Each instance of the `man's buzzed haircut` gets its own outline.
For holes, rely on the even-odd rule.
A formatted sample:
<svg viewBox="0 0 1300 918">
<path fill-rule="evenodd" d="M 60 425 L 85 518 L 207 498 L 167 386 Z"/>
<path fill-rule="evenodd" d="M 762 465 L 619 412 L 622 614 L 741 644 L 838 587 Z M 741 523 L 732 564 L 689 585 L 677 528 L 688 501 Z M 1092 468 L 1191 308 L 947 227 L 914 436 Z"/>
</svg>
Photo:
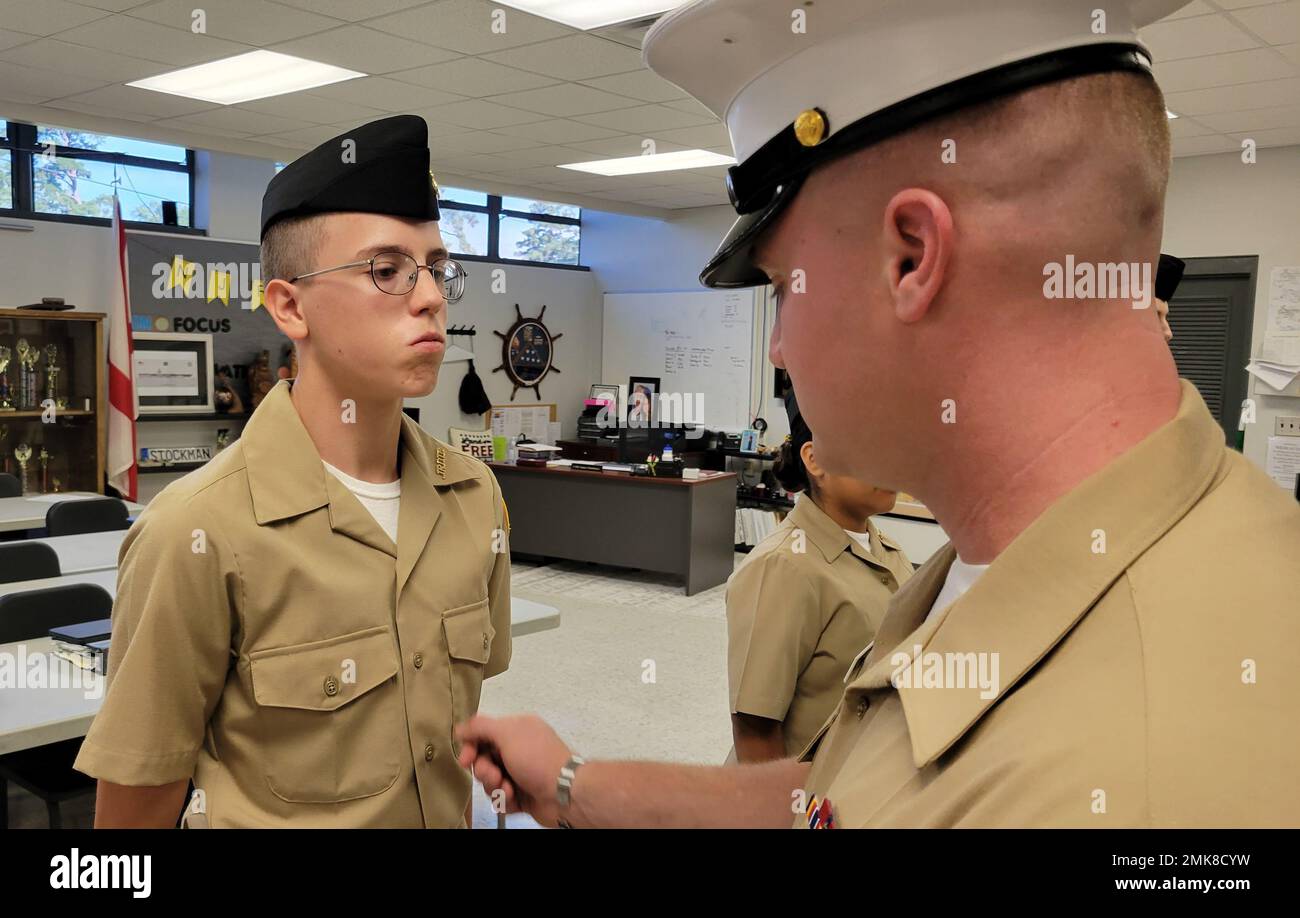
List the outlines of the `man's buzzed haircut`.
<svg viewBox="0 0 1300 918">
<path fill-rule="evenodd" d="M 268 229 L 261 243 L 260 258 L 263 282 L 278 279 L 287 280 L 321 267 L 314 264 L 315 257 L 324 237 L 324 219 L 326 214 L 287 218 L 279 221 Z"/>
</svg>

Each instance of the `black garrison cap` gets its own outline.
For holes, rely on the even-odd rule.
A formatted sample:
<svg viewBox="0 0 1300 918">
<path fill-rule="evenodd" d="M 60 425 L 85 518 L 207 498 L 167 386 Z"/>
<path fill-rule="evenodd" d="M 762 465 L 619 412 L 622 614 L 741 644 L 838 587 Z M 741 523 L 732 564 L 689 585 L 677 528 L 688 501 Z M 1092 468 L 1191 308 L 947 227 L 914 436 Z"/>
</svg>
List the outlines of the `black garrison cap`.
<svg viewBox="0 0 1300 918">
<path fill-rule="evenodd" d="M 420 116 L 398 115 L 365 124 L 331 139 L 290 163 L 271 180 L 262 200 L 261 236 L 280 219 L 332 212 L 362 212 L 433 221 L 439 219 L 437 186 L 430 168 L 427 124 Z"/>
<path fill-rule="evenodd" d="M 1155 297 L 1168 303 L 1172 298 L 1182 279 L 1186 265 L 1184 261 L 1171 255 L 1162 253 L 1159 260 L 1155 283 Z"/>
</svg>

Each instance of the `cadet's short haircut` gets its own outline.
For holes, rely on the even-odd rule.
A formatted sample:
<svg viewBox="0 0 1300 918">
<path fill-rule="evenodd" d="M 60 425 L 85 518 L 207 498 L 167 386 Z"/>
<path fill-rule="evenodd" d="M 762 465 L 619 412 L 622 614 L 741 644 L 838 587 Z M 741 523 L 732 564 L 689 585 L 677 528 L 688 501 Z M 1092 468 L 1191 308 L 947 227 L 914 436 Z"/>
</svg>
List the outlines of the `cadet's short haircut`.
<svg viewBox="0 0 1300 918">
<path fill-rule="evenodd" d="M 314 264 L 314 259 L 324 236 L 323 222 L 325 215 L 311 215 L 284 219 L 277 222 L 268 229 L 261 243 L 260 258 L 263 283 L 276 279 L 287 280 L 320 267 Z"/>
</svg>

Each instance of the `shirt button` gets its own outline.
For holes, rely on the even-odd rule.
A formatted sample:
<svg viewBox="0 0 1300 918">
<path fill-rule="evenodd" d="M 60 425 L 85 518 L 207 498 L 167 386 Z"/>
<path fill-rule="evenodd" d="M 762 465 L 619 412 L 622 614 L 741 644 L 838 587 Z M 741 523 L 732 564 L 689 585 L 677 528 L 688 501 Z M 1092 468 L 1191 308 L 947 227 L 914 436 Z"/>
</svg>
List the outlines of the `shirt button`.
<svg viewBox="0 0 1300 918">
<path fill-rule="evenodd" d="M 422 653 L 417 652 L 413 654 L 412 661 L 413 668 L 419 669 L 422 667 L 424 659 Z"/>
<path fill-rule="evenodd" d="M 882 583 L 887 585 L 890 581 L 891 578 L 889 574 L 881 574 L 880 579 Z"/>
<path fill-rule="evenodd" d="M 856 708 L 856 715 L 858 719 L 862 719 L 869 707 L 869 699 L 865 697 L 860 698 Z"/>
<path fill-rule="evenodd" d="M 484 632 L 482 639 L 482 645 L 484 650 L 487 650 L 489 647 L 489 640 L 488 635 Z"/>
<path fill-rule="evenodd" d="M 435 756 L 435 747 L 431 743 L 426 745 L 424 751 L 424 755 L 426 762 L 431 762 Z"/>
<path fill-rule="evenodd" d="M 324 692 L 327 697 L 333 697 L 338 694 L 339 688 L 339 684 L 337 680 L 333 675 L 328 675 L 324 681 Z"/>
</svg>

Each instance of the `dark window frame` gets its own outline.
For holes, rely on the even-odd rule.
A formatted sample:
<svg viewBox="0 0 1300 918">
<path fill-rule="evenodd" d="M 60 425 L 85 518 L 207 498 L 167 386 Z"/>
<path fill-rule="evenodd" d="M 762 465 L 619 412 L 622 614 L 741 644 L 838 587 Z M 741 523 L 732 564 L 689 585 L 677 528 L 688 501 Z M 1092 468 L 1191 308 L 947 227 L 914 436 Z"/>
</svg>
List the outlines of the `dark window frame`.
<svg viewBox="0 0 1300 918">
<path fill-rule="evenodd" d="M 566 270 L 589 271 L 589 267 L 582 264 L 582 230 L 581 208 L 578 217 L 568 217 L 546 214 L 540 214 L 504 208 L 502 195 L 487 194 L 487 205 L 480 205 L 444 200 L 439 203 L 440 210 L 457 210 L 482 214 L 487 217 L 488 244 L 486 255 L 476 255 L 449 251 L 458 260 L 468 262 L 486 262 L 511 265 L 552 268 Z M 579 231 L 578 264 L 569 264 L 502 257 L 500 253 L 500 221 L 503 216 L 523 219 L 531 221 L 576 226 Z M 513 197 L 524 197 L 520 195 L 509 195 Z"/>
<path fill-rule="evenodd" d="M 0 140 L 0 149 L 11 150 L 11 208 L 0 208 L 0 216 L 11 219 L 104 226 L 111 225 L 111 218 L 41 212 L 35 209 L 35 195 L 33 157 L 43 154 L 44 148 L 37 143 L 38 124 L 7 120 L 7 138 Z M 196 178 L 196 155 L 193 149 L 185 149 L 185 163 L 180 163 L 121 153 L 55 145 L 54 150 L 56 157 L 76 160 L 80 159 L 187 174 L 190 220 L 194 220 Z M 140 221 L 123 219 L 126 228 L 202 236 L 207 234 L 205 230 L 187 226 L 168 226 L 160 222 Z"/>
</svg>

